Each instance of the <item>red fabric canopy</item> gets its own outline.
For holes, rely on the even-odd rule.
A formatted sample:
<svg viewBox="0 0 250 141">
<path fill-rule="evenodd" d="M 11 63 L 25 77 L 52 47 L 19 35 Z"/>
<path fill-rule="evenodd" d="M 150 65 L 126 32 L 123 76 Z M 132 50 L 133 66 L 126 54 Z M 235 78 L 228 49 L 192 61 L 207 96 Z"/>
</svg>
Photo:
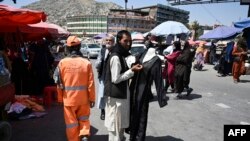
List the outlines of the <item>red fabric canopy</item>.
<svg viewBox="0 0 250 141">
<path fill-rule="evenodd" d="M 41 11 L 32 10 L 28 9 L 20 9 L 5 5 L 0 5 L 0 34 L 1 32 L 12 33 L 16 33 L 22 36 L 22 39 L 26 41 L 40 39 L 44 37 L 48 37 L 48 36 L 53 38 L 70 35 L 68 34 L 70 33 L 59 26 L 54 24 L 44 22 L 42 21 L 46 21 L 46 17 L 47 17 L 45 13 Z"/>
<path fill-rule="evenodd" d="M 66 30 L 59 26 L 55 24 L 43 22 L 39 22 L 41 23 L 33 24 L 29 24 L 25 26 L 21 26 L 19 29 L 20 32 L 25 34 L 24 37 L 25 40 L 32 40 L 41 39 L 41 38 L 49 36 L 53 38 L 56 38 L 64 36 L 68 36 L 70 33 Z"/>
<path fill-rule="evenodd" d="M 43 22 L 42 22 L 35 24 L 17 25 L 16 26 L 12 25 L 7 25 L 1 26 L 0 24 L 0 32 L 17 33 L 23 37 L 21 38 L 25 41 L 32 41 L 41 39 L 44 37 L 56 38 L 64 36 L 68 36 L 70 33 L 66 30 L 59 26 L 55 24 Z"/>
<path fill-rule="evenodd" d="M 43 11 L 39 11 L 27 9 L 22 9 L 16 8 L 6 5 L 0 5 L 0 25 L 15 25 L 32 24 L 37 23 L 42 21 L 46 21 L 46 15 Z"/>
<path fill-rule="evenodd" d="M 41 11 L 32 10 L 26 9 L 20 9 L 16 8 L 6 5 L 1 5 L 0 3 L 0 32 L 19 32 L 18 30 L 19 26 L 21 26 L 29 24 L 33 24 L 38 23 L 42 21 L 46 21 L 46 17 L 47 17 L 45 13 Z"/>
</svg>

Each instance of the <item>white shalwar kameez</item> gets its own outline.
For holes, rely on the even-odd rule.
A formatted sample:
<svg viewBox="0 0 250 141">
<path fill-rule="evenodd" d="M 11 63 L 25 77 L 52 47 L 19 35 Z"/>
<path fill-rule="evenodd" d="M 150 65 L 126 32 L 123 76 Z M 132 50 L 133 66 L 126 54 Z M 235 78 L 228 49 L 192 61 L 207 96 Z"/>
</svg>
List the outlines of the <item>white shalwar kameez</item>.
<svg viewBox="0 0 250 141">
<path fill-rule="evenodd" d="M 105 107 L 104 91 L 104 85 L 103 76 L 101 76 L 101 79 L 99 79 L 99 83 L 98 90 L 97 100 L 96 107 L 100 109 L 104 109 Z M 101 60 L 102 56 L 101 58 L 101 52 L 100 52 L 96 61 L 96 69 L 98 69 L 98 70 L 100 69 L 101 65 L 101 64 L 103 60 Z M 105 53 L 104 59 L 105 61 L 108 55 L 109 51 L 108 48 L 107 50 L 106 48 Z M 100 70 L 100 71 L 104 71 L 102 70 Z M 103 75 L 105 74 L 101 74 Z"/>
<path fill-rule="evenodd" d="M 106 100 L 105 115 L 105 125 L 107 128 L 109 132 L 109 141 L 123 141 L 124 139 L 124 128 L 128 128 L 129 124 L 130 114 L 130 98 L 129 87 L 127 84 L 127 98 L 125 99 L 121 99 L 109 97 L 108 96 Z M 121 64 L 119 59 L 118 56 L 113 56 L 110 61 L 111 75 L 111 79 L 112 83 L 117 84 L 123 81 L 126 81 L 134 75 L 134 72 L 130 69 L 125 72 L 121 74 Z"/>
</svg>

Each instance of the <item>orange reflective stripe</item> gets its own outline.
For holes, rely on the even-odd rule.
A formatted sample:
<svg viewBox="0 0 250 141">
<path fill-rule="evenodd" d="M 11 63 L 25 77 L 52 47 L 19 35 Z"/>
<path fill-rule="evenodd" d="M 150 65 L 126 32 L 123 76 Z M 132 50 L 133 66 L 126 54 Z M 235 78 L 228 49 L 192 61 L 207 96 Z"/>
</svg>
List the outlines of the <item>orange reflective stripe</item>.
<svg viewBox="0 0 250 141">
<path fill-rule="evenodd" d="M 70 124 L 66 124 L 66 128 L 72 128 L 80 125 L 77 123 L 72 123 Z"/>
<path fill-rule="evenodd" d="M 82 116 L 78 117 L 78 120 L 88 120 L 89 118 L 89 116 Z"/>
</svg>

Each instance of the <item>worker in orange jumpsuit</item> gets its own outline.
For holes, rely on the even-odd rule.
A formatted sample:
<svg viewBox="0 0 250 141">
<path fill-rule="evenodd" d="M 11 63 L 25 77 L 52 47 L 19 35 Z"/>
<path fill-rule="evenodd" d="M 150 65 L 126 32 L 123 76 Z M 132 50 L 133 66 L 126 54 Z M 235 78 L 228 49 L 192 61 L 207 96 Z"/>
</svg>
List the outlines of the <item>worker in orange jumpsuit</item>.
<svg viewBox="0 0 250 141">
<path fill-rule="evenodd" d="M 54 73 L 54 79 L 57 84 L 58 88 L 58 95 L 59 101 L 62 101 L 64 106 L 64 115 L 66 126 L 66 132 L 68 141 L 88 141 L 90 134 L 90 124 L 89 120 L 90 112 L 90 108 L 94 107 L 95 101 L 95 91 L 94 78 L 91 64 L 89 60 L 83 58 L 79 55 L 80 45 L 81 45 L 79 39 L 75 36 L 69 36 L 67 40 L 67 48 L 70 53 L 70 55 L 60 61 Z"/>
</svg>

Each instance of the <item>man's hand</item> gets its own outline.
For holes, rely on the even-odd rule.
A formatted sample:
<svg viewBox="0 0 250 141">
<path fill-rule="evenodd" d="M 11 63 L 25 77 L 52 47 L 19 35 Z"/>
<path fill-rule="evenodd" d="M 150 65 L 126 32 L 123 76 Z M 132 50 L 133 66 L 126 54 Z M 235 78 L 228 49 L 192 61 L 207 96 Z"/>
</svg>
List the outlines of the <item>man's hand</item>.
<svg viewBox="0 0 250 141">
<path fill-rule="evenodd" d="M 136 72 L 140 71 L 143 67 L 142 65 L 138 64 L 134 65 L 133 65 L 131 69 L 132 71 Z"/>
<path fill-rule="evenodd" d="M 90 108 L 93 108 L 95 106 L 95 102 L 90 102 Z"/>
</svg>

